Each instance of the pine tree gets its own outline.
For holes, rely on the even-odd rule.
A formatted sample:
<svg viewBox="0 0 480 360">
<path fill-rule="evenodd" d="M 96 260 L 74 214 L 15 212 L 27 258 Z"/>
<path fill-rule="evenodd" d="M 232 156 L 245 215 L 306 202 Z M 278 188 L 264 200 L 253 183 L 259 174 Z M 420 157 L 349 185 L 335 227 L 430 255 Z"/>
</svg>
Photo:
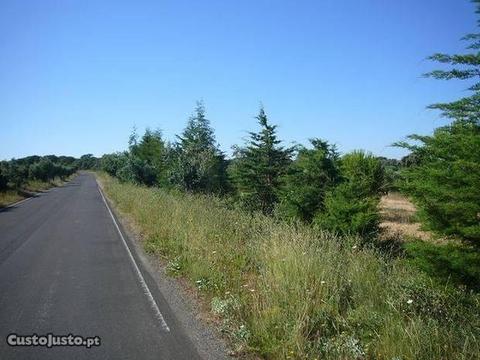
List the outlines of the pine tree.
<svg viewBox="0 0 480 360">
<path fill-rule="evenodd" d="M 291 160 L 292 149 L 280 146 L 281 141 L 277 139 L 276 130 L 276 126 L 269 123 L 263 107 L 261 107 L 257 118 L 261 129 L 258 133 L 250 132 L 250 139 L 244 148 L 240 148 L 236 150 L 236 158 L 233 162 L 231 172 L 241 202 L 250 210 L 254 211 L 259 210 L 266 214 L 271 214 L 279 198 L 279 193 L 282 183 L 282 178 Z"/>
<path fill-rule="evenodd" d="M 209 193 L 221 193 L 225 191 L 226 187 L 226 164 L 223 153 L 220 150 L 215 140 L 214 131 L 205 115 L 205 109 L 202 102 L 198 102 L 194 114 L 190 118 L 181 136 L 177 136 L 178 140 L 173 149 L 171 160 L 170 179 L 173 184 L 187 191 Z"/>
</svg>

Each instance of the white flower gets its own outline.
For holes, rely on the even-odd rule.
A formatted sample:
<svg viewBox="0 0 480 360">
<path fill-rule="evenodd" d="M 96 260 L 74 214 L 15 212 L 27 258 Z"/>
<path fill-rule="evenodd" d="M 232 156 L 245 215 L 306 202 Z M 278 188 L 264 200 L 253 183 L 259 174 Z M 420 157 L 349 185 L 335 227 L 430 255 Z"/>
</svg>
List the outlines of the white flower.
<svg viewBox="0 0 480 360">
<path fill-rule="evenodd" d="M 413 302 L 412 298 L 411 300 L 410 298 L 408 301 L 407 299 L 407 304 L 412 304 Z"/>
<path fill-rule="evenodd" d="M 326 283 L 323 279 L 321 282 L 322 285 Z"/>
</svg>

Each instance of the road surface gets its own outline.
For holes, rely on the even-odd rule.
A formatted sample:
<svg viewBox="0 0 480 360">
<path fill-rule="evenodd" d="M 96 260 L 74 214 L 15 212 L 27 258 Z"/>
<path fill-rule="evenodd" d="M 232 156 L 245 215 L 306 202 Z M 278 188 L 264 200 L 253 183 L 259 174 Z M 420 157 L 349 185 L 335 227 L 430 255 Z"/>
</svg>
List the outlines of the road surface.
<svg viewBox="0 0 480 360">
<path fill-rule="evenodd" d="M 139 261 L 130 242 L 123 232 L 124 241 L 99 191 L 94 177 L 90 174 L 81 174 L 65 186 L 54 189 L 0 212 L 0 359 L 199 359 L 196 348 L 176 318 L 152 279 Z M 7 344 L 7 336 L 12 333 L 20 335 L 79 335 L 85 337 L 99 337 L 101 345 L 88 348 L 83 346 L 41 347 L 12 347 Z"/>
</svg>

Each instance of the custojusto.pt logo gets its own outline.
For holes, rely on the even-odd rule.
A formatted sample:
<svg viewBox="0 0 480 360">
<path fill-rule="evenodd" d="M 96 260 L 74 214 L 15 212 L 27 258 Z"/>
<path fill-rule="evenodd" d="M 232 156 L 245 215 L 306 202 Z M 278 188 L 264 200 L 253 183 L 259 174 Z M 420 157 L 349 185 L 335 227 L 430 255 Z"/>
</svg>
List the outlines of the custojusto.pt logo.
<svg viewBox="0 0 480 360">
<path fill-rule="evenodd" d="M 11 333 L 6 337 L 6 341 L 9 346 L 16 347 L 24 347 L 35 346 L 46 347 L 48 348 L 62 346 L 76 346 L 89 348 L 101 345 L 101 338 L 98 336 L 94 336 L 86 337 L 79 335 L 67 334 L 69 335 L 55 335 L 51 333 L 43 335 L 31 334 L 33 335 L 20 335 L 15 333 Z"/>
</svg>

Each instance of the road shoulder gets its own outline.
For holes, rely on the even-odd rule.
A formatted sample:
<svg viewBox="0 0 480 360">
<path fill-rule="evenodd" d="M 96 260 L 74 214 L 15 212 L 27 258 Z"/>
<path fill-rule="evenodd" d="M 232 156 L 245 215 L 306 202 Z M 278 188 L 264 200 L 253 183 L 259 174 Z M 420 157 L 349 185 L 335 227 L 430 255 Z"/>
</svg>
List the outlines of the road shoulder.
<svg viewBox="0 0 480 360">
<path fill-rule="evenodd" d="M 124 214 L 118 211 L 106 192 L 102 191 L 126 238 L 128 245 L 143 268 L 153 280 L 159 291 L 176 317 L 176 319 L 192 342 L 199 354 L 204 359 L 228 359 L 231 352 L 221 335 L 208 321 L 207 317 L 202 310 L 202 305 L 200 299 L 196 298 L 189 287 L 180 281 L 180 279 L 173 278 L 167 275 L 165 264 L 156 256 L 146 253 L 143 247 L 143 240 L 140 231 L 136 228 L 134 223 Z M 98 186 L 103 190 L 101 179 L 95 176 Z"/>
</svg>

